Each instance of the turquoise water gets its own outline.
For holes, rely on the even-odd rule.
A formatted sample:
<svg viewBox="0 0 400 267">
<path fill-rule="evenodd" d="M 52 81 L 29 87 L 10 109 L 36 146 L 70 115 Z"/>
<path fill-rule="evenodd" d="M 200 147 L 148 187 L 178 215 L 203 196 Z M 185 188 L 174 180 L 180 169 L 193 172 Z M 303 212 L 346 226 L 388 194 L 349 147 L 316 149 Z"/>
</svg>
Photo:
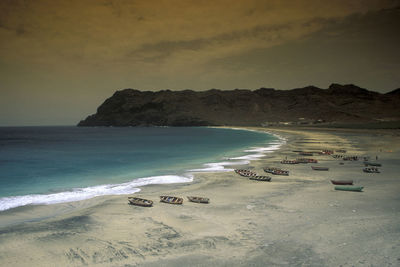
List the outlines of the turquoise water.
<svg viewBox="0 0 400 267">
<path fill-rule="evenodd" d="M 101 195 L 128 194 L 140 191 L 138 187 L 148 184 L 191 182 L 194 171 L 225 171 L 230 164 L 241 162 L 262 156 L 261 152 L 269 150 L 271 146 L 279 144 L 278 138 L 261 132 L 199 127 L 166 128 L 161 127 L 151 128 L 121 128 L 41 127 L 1 127 L 0 132 L 0 210 L 31 204 L 47 204 L 74 201 Z M 250 147 L 256 147 L 246 152 L 244 150 Z M 230 158 L 228 163 L 225 158 Z"/>
</svg>

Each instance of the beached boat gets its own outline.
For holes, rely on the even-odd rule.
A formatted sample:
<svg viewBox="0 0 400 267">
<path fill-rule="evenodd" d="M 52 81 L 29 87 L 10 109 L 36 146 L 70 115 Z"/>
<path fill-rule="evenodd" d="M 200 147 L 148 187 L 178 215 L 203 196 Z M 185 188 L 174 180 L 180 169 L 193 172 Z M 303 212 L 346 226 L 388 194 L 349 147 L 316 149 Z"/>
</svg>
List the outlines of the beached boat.
<svg viewBox="0 0 400 267">
<path fill-rule="evenodd" d="M 307 152 L 303 151 L 298 153 L 300 154 L 298 155 L 307 156 L 313 156 L 313 152 Z"/>
<path fill-rule="evenodd" d="M 162 202 L 170 204 L 182 204 L 183 202 L 183 198 L 170 196 L 160 196 L 160 202 Z"/>
<path fill-rule="evenodd" d="M 341 158 L 345 161 L 358 161 L 359 159 L 359 157 L 357 156 L 345 156 Z"/>
<path fill-rule="evenodd" d="M 282 159 L 281 164 L 297 164 L 299 163 L 295 160 L 285 160 L 287 159 L 283 160 Z"/>
<path fill-rule="evenodd" d="M 138 206 L 147 207 L 151 207 L 153 205 L 153 201 L 136 197 L 128 197 L 129 204 Z"/>
<path fill-rule="evenodd" d="M 353 185 L 353 180 L 331 180 L 331 183 L 335 185 Z"/>
<path fill-rule="evenodd" d="M 295 160 L 299 163 L 317 163 L 319 162 L 315 159 L 309 158 L 299 158 Z"/>
<path fill-rule="evenodd" d="M 331 155 L 335 152 L 332 150 L 323 150 L 319 152 L 318 153 L 318 154 L 323 155 Z"/>
<path fill-rule="evenodd" d="M 382 164 L 375 162 L 371 162 L 365 161 L 363 162 L 365 166 L 366 166 L 381 167 L 382 165 Z"/>
<path fill-rule="evenodd" d="M 362 186 L 335 186 L 335 190 L 348 191 L 362 192 L 363 188 Z"/>
<path fill-rule="evenodd" d="M 237 173 L 244 173 L 249 172 L 249 173 L 253 171 L 246 169 L 235 169 L 234 171 Z"/>
<path fill-rule="evenodd" d="M 316 166 L 312 166 L 310 167 L 314 170 L 321 171 L 327 171 L 330 169 L 327 167 L 322 167 Z"/>
<path fill-rule="evenodd" d="M 242 172 L 248 171 L 250 170 L 240 169 L 235 169 L 234 171 L 238 174 Z"/>
<path fill-rule="evenodd" d="M 254 172 L 244 169 L 235 169 L 234 171 L 238 174 L 245 177 L 257 176 L 258 175 Z"/>
<path fill-rule="evenodd" d="M 366 167 L 368 168 L 364 168 L 363 171 L 367 173 L 380 173 L 379 169 L 375 167 Z"/>
<path fill-rule="evenodd" d="M 339 149 L 335 151 L 338 153 L 346 153 L 347 151 L 343 149 Z"/>
<path fill-rule="evenodd" d="M 209 198 L 202 197 L 192 196 L 187 196 L 188 200 L 192 202 L 198 203 L 202 203 L 207 204 L 209 203 Z"/>
<path fill-rule="evenodd" d="M 253 176 L 248 178 L 251 180 L 262 181 L 269 181 L 267 182 L 271 181 L 271 177 L 267 176 Z"/>
<path fill-rule="evenodd" d="M 267 167 L 263 169 L 265 172 L 270 173 L 276 175 L 283 175 L 287 176 L 289 175 L 289 171 L 288 170 L 284 170 L 277 168 L 275 168 Z"/>
</svg>

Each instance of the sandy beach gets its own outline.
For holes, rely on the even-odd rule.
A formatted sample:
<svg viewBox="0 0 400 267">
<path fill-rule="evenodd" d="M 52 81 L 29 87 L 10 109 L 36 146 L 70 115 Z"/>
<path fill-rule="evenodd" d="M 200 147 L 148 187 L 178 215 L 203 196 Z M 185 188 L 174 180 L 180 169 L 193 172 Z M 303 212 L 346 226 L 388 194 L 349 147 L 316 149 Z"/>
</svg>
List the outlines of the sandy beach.
<svg viewBox="0 0 400 267">
<path fill-rule="evenodd" d="M 361 130 L 269 128 L 253 128 L 286 137 L 287 142 L 278 150 L 259 160 L 252 161 L 250 165 L 237 167 L 248 168 L 264 176 L 263 166 L 279 167 L 290 171 L 290 176 L 272 176 L 272 182 L 252 181 L 233 172 L 207 173 L 196 173 L 193 183 L 145 186 L 136 196 L 154 200 L 154 207 L 148 208 L 128 205 L 127 196 L 100 197 L 80 202 L 43 206 L 27 206 L 0 213 L 2 222 L 19 219 L 23 221 L 31 214 L 41 215 L 41 220 L 0 227 L 0 266 L 7 266 L 400 266 L 400 260 L 400 166 L 400 132 L 395 130 Z M 363 172 L 363 161 L 345 161 L 326 155 L 312 156 L 320 162 L 316 165 L 329 167 L 329 171 L 313 171 L 310 164 L 282 165 L 280 161 L 285 158 L 292 159 L 300 158 L 296 150 L 315 151 L 324 149 L 346 149 L 346 155 L 359 156 L 370 156 L 370 161 L 378 160 L 382 165 L 378 174 Z M 330 179 L 354 179 L 355 185 L 364 186 L 364 192 L 335 191 Z M 185 198 L 183 205 L 170 205 L 159 202 L 159 195 L 173 195 Z M 202 196 L 210 198 L 210 204 L 198 204 L 186 201 L 186 196 Z M 49 210 L 59 214 L 46 219 Z"/>
</svg>

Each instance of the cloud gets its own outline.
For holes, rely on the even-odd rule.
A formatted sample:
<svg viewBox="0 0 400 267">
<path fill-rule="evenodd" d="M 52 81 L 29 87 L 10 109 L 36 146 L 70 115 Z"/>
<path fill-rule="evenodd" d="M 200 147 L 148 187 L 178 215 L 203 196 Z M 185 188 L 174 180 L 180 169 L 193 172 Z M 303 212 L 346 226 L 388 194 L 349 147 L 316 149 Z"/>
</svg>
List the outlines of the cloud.
<svg viewBox="0 0 400 267">
<path fill-rule="evenodd" d="M 267 24 L 254 26 L 254 27 L 238 31 L 233 31 L 215 35 L 207 38 L 200 38 L 189 40 L 163 41 L 156 43 L 147 43 L 127 54 L 128 59 L 132 57 L 141 61 L 154 62 L 158 63 L 175 56 L 187 52 L 200 54 L 204 51 L 208 52 L 217 51 L 220 57 L 230 53 L 236 53 L 245 52 L 249 50 L 260 48 L 265 48 L 312 33 L 322 28 L 329 20 L 318 18 L 314 18 L 306 21 L 296 21 L 284 24 L 276 25 L 271 25 Z"/>
<path fill-rule="evenodd" d="M 145 61 L 165 59 L 182 51 L 192 51 L 211 50 L 200 54 L 214 55 L 213 51 L 230 51 L 234 53 L 262 46 L 268 46 L 303 36 L 319 29 L 318 20 L 337 19 L 354 13 L 365 12 L 392 5 L 392 1 L 337 1 L 325 3 L 314 0 L 291 1 L 290 5 L 282 1 L 228 1 L 224 0 L 204 1 L 93 1 L 53 1 L 49 0 L 27 1 L 17 0 L 13 1 L 1 1 L 0 6 L 3 28 L 14 30 L 14 34 L 0 32 L 2 55 L 10 60 L 30 61 L 34 64 L 52 64 L 61 60 L 66 63 L 91 64 L 126 60 L 127 64 L 132 64 L 132 57 Z"/>
<path fill-rule="evenodd" d="M 97 1 L 80 1 L 76 0 L 62 1 L 41 0 L 33 1 L 0 1 L 2 31 L 0 28 L 0 56 L 4 62 L 45 69 L 51 72 L 75 72 L 70 75 L 90 75 L 110 73 L 123 79 L 129 79 L 129 72 L 134 72 L 136 76 L 145 76 L 154 78 L 155 73 L 164 77 L 171 75 L 171 80 L 179 73 L 195 76 L 208 71 L 213 61 L 227 59 L 243 54 L 299 40 L 319 31 L 334 22 L 355 14 L 360 14 L 394 5 L 392 1 L 346 1 L 342 0 L 327 2 L 312 0 L 291 1 L 290 5 L 282 1 L 265 1 L 259 0 L 237 1 L 218 0 L 210 1 L 189 0 L 181 1 L 133 1 L 121 0 Z"/>
</svg>

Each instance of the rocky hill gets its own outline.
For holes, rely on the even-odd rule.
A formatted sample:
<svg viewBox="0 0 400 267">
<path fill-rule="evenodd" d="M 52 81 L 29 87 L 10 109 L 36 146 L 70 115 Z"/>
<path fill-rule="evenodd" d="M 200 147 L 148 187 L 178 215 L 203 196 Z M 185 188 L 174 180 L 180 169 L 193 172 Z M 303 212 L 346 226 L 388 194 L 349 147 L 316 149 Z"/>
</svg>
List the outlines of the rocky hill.
<svg viewBox="0 0 400 267">
<path fill-rule="evenodd" d="M 195 126 L 218 125 L 252 126 L 279 123 L 293 124 L 332 123 L 358 123 L 400 120 L 400 89 L 384 94 L 366 90 L 354 85 L 345 85 L 333 84 L 327 89 L 322 89 L 312 86 L 289 90 L 278 90 L 266 88 L 262 88 L 253 91 L 240 89 L 232 90 L 218 90 L 214 89 L 200 92 L 190 90 L 178 91 L 163 90 L 156 92 L 127 89 L 118 91 L 99 106 L 96 113 L 79 122 L 78 126 Z"/>
</svg>

